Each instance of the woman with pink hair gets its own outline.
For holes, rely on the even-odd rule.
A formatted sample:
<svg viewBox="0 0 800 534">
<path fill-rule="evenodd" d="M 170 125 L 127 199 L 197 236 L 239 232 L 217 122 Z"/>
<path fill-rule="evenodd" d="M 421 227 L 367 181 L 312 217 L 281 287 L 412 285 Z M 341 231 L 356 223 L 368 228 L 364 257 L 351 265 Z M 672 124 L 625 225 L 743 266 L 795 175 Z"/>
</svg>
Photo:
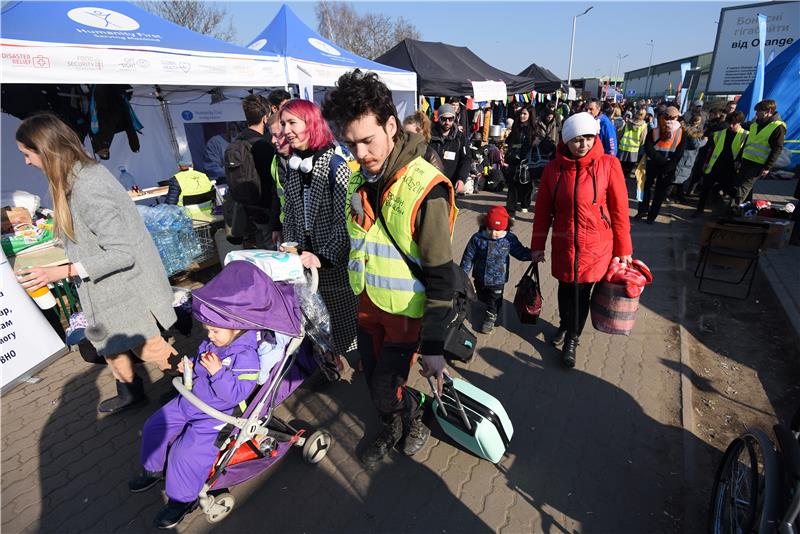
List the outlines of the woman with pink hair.
<svg viewBox="0 0 800 534">
<path fill-rule="evenodd" d="M 308 101 L 293 98 L 280 108 L 280 121 L 285 138 L 291 149 L 285 188 L 283 239 L 287 242 L 296 242 L 304 267 L 318 267 L 320 277 L 319 290 L 331 316 L 331 326 L 337 355 L 344 355 L 356 348 L 356 321 L 357 299 L 349 285 L 347 267 L 350 244 L 346 226 L 345 211 L 348 184 L 351 172 L 347 162 L 335 152 L 334 137 L 318 106 Z"/>
</svg>

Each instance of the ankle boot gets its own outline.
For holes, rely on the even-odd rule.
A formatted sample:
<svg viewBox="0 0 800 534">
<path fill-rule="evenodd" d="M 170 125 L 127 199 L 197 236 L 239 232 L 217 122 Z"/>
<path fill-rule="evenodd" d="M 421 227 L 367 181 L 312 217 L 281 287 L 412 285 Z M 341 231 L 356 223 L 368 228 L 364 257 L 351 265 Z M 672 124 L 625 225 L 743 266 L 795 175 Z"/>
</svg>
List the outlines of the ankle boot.
<svg viewBox="0 0 800 534">
<path fill-rule="evenodd" d="M 382 424 L 382 429 L 380 433 L 372 443 L 368 445 L 364 451 L 360 454 L 360 459 L 368 468 L 372 467 L 385 457 L 401 438 L 403 433 L 403 427 L 401 417 L 396 413 L 391 415 L 381 416 Z"/>
<path fill-rule="evenodd" d="M 491 334 L 495 326 L 497 319 L 497 314 L 489 312 L 486 312 L 481 328 L 481 332 L 485 334 Z"/>
<path fill-rule="evenodd" d="M 116 413 L 146 401 L 144 393 L 142 380 L 139 376 L 135 376 L 133 382 L 129 383 L 116 381 L 117 396 L 103 401 L 99 405 L 97 410 L 101 413 Z"/>
<path fill-rule="evenodd" d="M 424 448 L 430 436 L 430 430 L 422 421 L 424 413 L 424 405 L 427 398 L 423 393 L 416 414 L 410 418 L 403 418 L 403 435 L 401 445 L 402 453 L 408 456 L 412 456 Z"/>
<path fill-rule="evenodd" d="M 564 365 L 568 368 L 574 368 L 576 361 L 576 351 L 578 343 L 578 338 L 571 336 L 567 336 L 564 342 L 564 345 L 562 349 L 562 361 Z"/>
</svg>

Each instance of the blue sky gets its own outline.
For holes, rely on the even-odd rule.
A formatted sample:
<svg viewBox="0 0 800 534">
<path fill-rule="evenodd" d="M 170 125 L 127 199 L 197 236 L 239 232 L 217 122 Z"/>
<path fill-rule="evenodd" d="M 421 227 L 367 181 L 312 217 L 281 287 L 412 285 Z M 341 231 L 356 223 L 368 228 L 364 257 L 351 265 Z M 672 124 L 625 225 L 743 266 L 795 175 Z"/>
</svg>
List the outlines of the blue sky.
<svg viewBox="0 0 800 534">
<path fill-rule="evenodd" d="M 573 78 L 607 76 L 611 70 L 616 71 L 618 54 L 629 54 L 621 61 L 620 72 L 647 67 L 650 53 L 649 40 L 654 39 L 653 64 L 713 51 L 720 8 L 745 3 L 684 1 L 662 2 L 614 2 L 593 0 L 571 2 L 351 2 L 358 13 L 378 12 L 391 16 L 403 16 L 416 26 L 425 41 L 437 41 L 468 47 L 490 64 L 515 74 L 533 62 L 548 68 L 563 78 L 567 78 L 572 18 L 590 6 L 595 6 L 587 15 L 578 18 L 573 65 Z M 246 44 L 270 22 L 283 3 L 250 1 L 246 2 L 226 2 L 240 44 Z M 314 2 L 288 2 L 290 6 L 303 21 L 315 29 Z"/>
</svg>

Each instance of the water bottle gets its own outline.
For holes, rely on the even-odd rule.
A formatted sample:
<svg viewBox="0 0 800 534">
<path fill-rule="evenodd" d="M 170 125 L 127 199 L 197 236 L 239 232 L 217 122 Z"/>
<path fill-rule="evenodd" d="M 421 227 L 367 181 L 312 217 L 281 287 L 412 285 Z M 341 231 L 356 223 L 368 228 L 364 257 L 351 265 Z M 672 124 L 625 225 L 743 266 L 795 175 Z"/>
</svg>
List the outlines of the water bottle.
<svg viewBox="0 0 800 534">
<path fill-rule="evenodd" d="M 189 357 L 184 355 L 182 358 L 183 362 L 183 384 L 185 388 L 189 391 L 191 391 L 193 386 L 192 380 L 193 378 L 193 365 Z"/>
<path fill-rule="evenodd" d="M 119 172 L 120 170 L 119 179 L 120 183 L 127 189 L 125 190 L 132 191 L 137 186 L 135 177 L 130 173 L 129 173 L 124 166 L 119 166 Z"/>
</svg>

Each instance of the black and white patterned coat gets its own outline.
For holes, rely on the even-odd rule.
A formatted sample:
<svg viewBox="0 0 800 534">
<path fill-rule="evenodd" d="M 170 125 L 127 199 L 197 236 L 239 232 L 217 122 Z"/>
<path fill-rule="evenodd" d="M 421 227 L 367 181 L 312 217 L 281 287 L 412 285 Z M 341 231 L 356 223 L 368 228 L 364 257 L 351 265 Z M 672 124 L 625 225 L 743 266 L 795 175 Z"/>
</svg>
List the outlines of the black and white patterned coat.
<svg viewBox="0 0 800 534">
<path fill-rule="evenodd" d="M 319 271 L 320 279 L 319 290 L 331 316 L 332 331 L 337 352 L 342 355 L 356 348 L 356 328 L 357 298 L 348 284 L 347 263 L 350 246 L 345 217 L 345 204 L 347 200 L 347 189 L 351 171 L 346 162 L 330 148 L 315 154 L 307 207 L 304 198 L 302 174 L 299 170 L 288 169 L 286 178 L 283 232 L 283 241 L 295 241 L 305 248 L 310 244 L 310 251 L 323 258 L 323 268 Z"/>
</svg>

